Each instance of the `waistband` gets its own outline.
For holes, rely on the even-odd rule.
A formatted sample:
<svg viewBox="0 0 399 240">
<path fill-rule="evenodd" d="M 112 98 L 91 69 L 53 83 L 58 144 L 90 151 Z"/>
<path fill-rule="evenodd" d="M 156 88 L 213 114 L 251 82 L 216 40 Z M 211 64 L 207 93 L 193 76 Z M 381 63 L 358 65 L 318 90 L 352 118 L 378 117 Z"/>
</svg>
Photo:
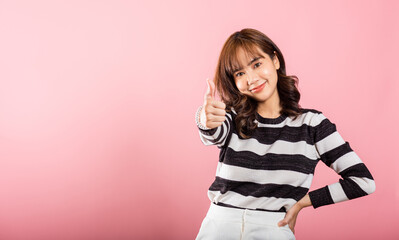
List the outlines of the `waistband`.
<svg viewBox="0 0 399 240">
<path fill-rule="evenodd" d="M 229 207 L 221 206 L 211 203 L 210 207 L 207 213 L 207 217 L 215 219 L 218 219 L 233 222 L 241 222 L 243 221 L 256 224 L 268 225 L 277 227 L 277 223 L 283 219 L 284 219 L 286 212 L 276 212 L 262 211 L 246 209 L 233 208 Z"/>
<path fill-rule="evenodd" d="M 276 212 L 282 212 L 286 213 L 286 211 L 285 207 L 282 207 L 278 210 L 274 210 L 258 209 L 250 209 L 252 210 L 261 211 Z M 233 208 L 244 209 L 246 208 L 242 208 L 240 207 L 234 206 L 220 202 L 217 203 L 213 202 L 211 203 L 213 203 L 220 206 L 230 207 Z"/>
</svg>

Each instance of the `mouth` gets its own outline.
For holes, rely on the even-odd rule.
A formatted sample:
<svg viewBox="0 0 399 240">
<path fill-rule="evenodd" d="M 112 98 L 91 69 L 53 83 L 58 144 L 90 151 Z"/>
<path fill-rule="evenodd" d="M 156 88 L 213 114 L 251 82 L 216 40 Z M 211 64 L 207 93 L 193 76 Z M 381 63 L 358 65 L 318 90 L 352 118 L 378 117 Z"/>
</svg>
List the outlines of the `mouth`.
<svg viewBox="0 0 399 240">
<path fill-rule="evenodd" d="M 251 89 L 250 91 L 254 93 L 261 91 L 264 87 L 266 83 L 265 81 L 264 83 L 258 86 Z"/>
</svg>

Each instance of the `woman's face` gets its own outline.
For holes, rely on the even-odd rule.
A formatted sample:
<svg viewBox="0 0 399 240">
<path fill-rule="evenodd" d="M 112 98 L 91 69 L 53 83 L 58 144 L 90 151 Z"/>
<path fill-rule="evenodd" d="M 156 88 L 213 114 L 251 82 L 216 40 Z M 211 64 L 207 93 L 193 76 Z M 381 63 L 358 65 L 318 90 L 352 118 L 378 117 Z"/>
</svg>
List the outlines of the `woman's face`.
<svg viewBox="0 0 399 240">
<path fill-rule="evenodd" d="M 258 52 L 262 55 L 260 57 L 256 57 L 251 59 L 247 56 L 241 47 L 238 51 L 238 58 L 240 65 L 245 67 L 233 73 L 235 83 L 238 89 L 241 93 L 246 95 L 260 102 L 265 102 L 272 98 L 278 98 L 277 83 L 278 78 L 277 71 L 280 66 L 277 56 L 272 59 L 268 55 L 258 48 Z"/>
</svg>

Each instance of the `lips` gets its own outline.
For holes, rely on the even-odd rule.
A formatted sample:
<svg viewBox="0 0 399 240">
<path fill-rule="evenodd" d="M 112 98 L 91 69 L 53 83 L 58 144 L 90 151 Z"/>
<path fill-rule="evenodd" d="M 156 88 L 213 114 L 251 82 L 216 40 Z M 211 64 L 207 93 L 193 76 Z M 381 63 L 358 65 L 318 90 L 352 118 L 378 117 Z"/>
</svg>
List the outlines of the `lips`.
<svg viewBox="0 0 399 240">
<path fill-rule="evenodd" d="M 263 90 L 263 86 L 264 87 L 266 82 L 256 87 L 255 87 L 249 91 L 253 92 L 257 92 L 261 90 L 262 88 Z"/>
</svg>

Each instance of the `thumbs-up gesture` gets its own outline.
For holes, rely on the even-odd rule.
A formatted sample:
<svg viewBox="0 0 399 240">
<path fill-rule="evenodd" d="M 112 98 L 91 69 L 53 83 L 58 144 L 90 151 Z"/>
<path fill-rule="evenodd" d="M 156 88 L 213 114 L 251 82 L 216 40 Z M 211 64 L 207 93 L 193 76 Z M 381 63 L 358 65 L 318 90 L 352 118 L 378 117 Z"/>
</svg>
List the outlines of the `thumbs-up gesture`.
<svg viewBox="0 0 399 240">
<path fill-rule="evenodd" d="M 222 125 L 226 118 L 226 107 L 225 103 L 222 102 L 215 99 L 215 86 L 214 82 L 208 79 L 207 78 L 207 83 L 208 87 L 207 91 L 204 97 L 204 102 L 200 115 L 200 124 L 208 128 L 215 128 Z"/>
</svg>

